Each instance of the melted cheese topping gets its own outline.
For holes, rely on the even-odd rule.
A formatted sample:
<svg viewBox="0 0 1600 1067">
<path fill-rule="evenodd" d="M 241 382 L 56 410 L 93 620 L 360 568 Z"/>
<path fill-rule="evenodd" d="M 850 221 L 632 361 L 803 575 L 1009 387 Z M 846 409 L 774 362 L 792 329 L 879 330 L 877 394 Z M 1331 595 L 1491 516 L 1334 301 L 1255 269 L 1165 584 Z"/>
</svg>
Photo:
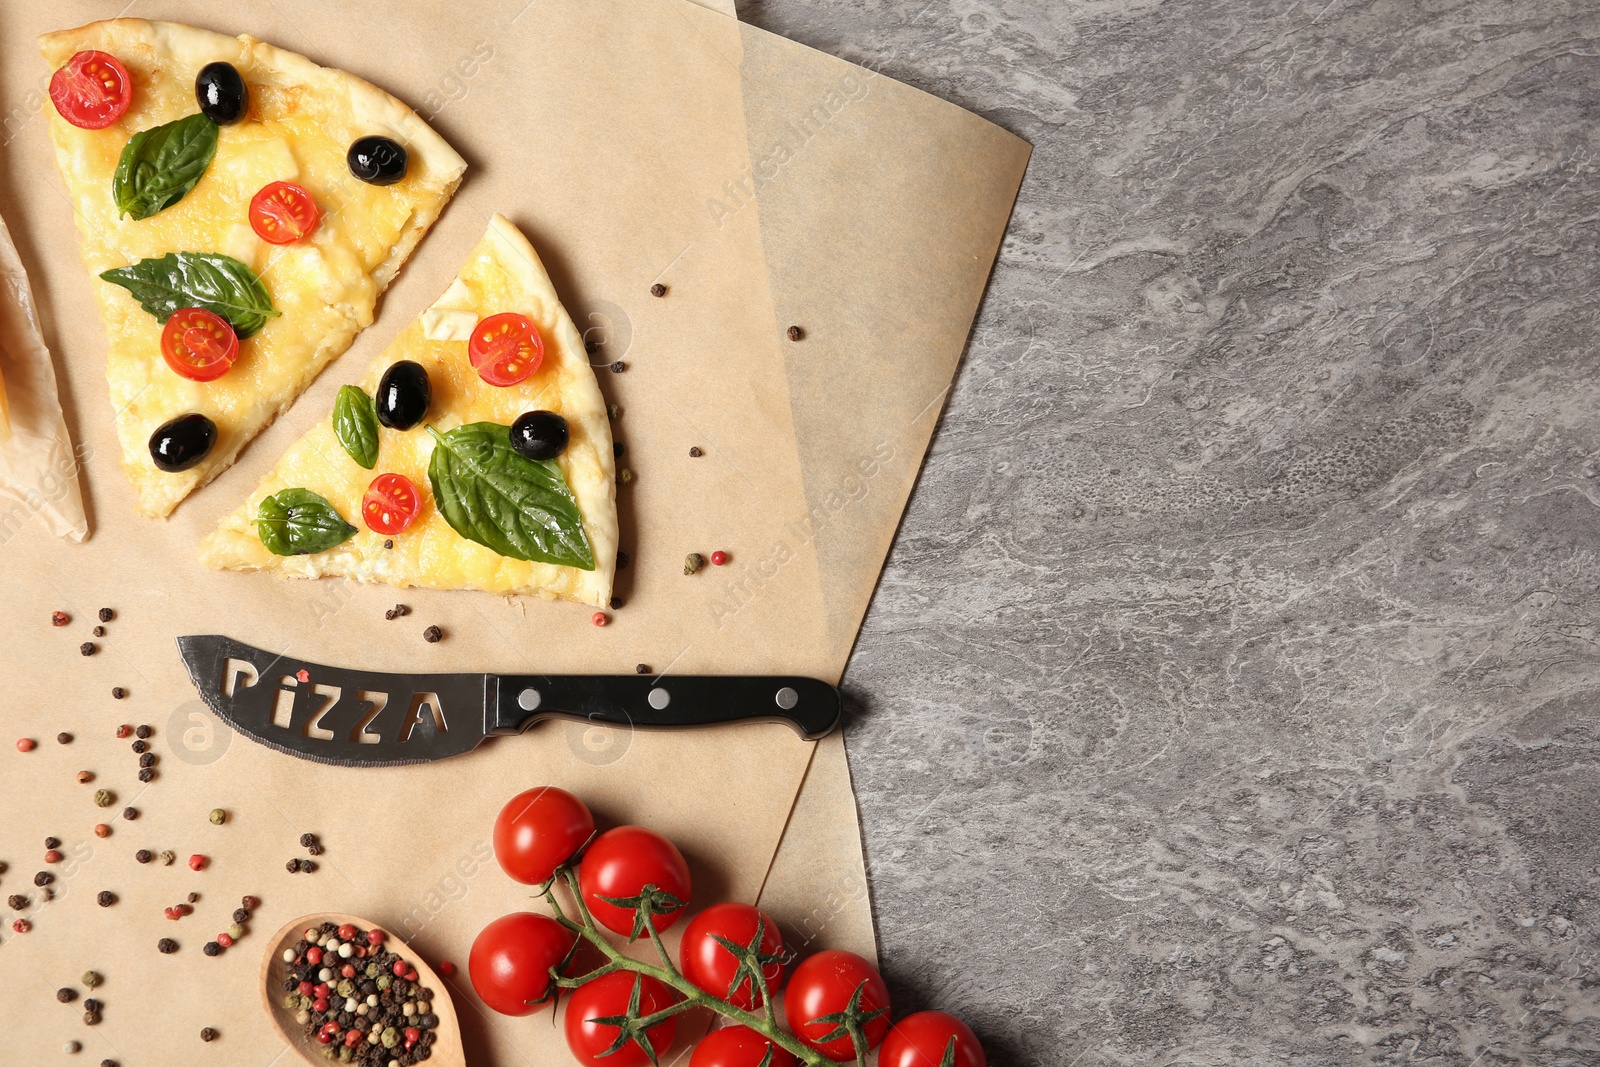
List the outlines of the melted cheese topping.
<svg viewBox="0 0 1600 1067">
<path fill-rule="evenodd" d="M 225 520 L 201 547 L 201 561 L 218 568 L 271 569 L 302 577 L 333 575 L 396 585 L 528 594 L 604 606 L 609 602 L 616 548 L 615 475 L 609 420 L 581 338 L 529 244 L 510 223 L 498 215 L 444 298 L 476 320 L 502 311 L 521 311 L 538 326 L 546 347 L 541 368 L 519 385 L 499 389 L 482 381 L 468 361 L 466 340 L 430 341 L 422 317 L 408 326 L 357 383 L 370 397 L 387 367 L 400 360 L 414 360 L 428 371 L 433 395 L 425 422 L 442 431 L 468 422 L 489 421 L 509 426 L 522 412 L 544 408 L 566 417 L 570 443 L 558 462 L 577 500 L 597 563 L 593 571 L 506 558 L 455 533 L 433 506 L 427 472 L 435 441 L 422 425 L 403 432 L 381 427 L 378 466 L 368 472 L 347 455 L 326 418 L 295 444 L 239 510 Z M 313 555 L 278 557 L 261 545 L 253 520 L 262 499 L 290 486 L 306 488 L 327 498 L 359 532 L 337 548 Z M 370 481 L 385 471 L 404 474 L 425 498 L 419 515 L 405 531 L 389 539 L 366 528 L 359 507 Z"/>
<path fill-rule="evenodd" d="M 377 127 L 353 105 L 348 83 L 371 86 L 247 38 L 233 38 L 169 24 L 117 20 L 46 38 L 45 55 L 58 66 L 79 48 L 102 48 L 120 58 L 134 82 L 133 105 L 117 123 L 104 130 L 79 130 L 44 104 L 62 173 L 72 195 L 85 264 L 92 276 L 108 336 L 107 375 L 126 468 L 145 514 L 166 515 L 184 496 L 231 463 L 239 448 L 277 415 L 372 321 L 376 298 L 403 258 L 454 190 L 464 164 L 439 141 L 442 154 L 413 151 L 408 176 L 392 187 L 371 186 L 352 177 L 345 158 L 349 144 L 361 135 L 400 132 Z M 224 377 L 207 383 L 189 381 L 167 368 L 160 351 L 161 324 L 125 290 L 98 278 L 100 272 L 175 251 L 222 252 L 256 269 L 279 315 L 241 344 L 239 360 Z M 119 219 L 111 182 L 123 147 L 135 132 L 195 113 L 194 80 L 200 66 L 215 59 L 234 63 L 251 89 L 250 114 L 238 124 L 220 128 L 218 150 L 204 177 L 182 200 L 146 220 Z M 275 247 L 256 237 L 248 221 L 249 200 L 267 183 L 290 179 L 310 191 L 323 212 L 320 225 L 308 241 Z M 177 474 L 161 472 L 151 462 L 147 441 L 157 426 L 185 412 L 201 412 L 218 425 L 218 441 L 201 465 Z"/>
</svg>

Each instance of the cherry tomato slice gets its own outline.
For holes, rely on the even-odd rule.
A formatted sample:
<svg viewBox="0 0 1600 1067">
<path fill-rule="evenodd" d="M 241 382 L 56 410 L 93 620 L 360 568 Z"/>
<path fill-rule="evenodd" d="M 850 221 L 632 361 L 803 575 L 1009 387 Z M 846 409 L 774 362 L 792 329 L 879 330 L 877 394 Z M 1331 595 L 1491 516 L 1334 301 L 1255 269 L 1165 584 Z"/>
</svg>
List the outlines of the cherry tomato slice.
<svg viewBox="0 0 1600 1067">
<path fill-rule="evenodd" d="M 166 322 L 160 344 L 165 362 L 177 374 L 192 381 L 207 382 L 215 380 L 226 374 L 239 356 L 239 340 L 231 325 L 223 318 L 206 309 L 194 307 L 177 310 Z"/>
<path fill-rule="evenodd" d="M 419 512 L 421 501 L 416 486 L 405 476 L 394 473 L 383 473 L 371 482 L 362 501 L 362 513 L 367 526 L 375 532 L 386 535 L 398 534 L 411 524 Z"/>
<path fill-rule="evenodd" d="M 512 311 L 493 315 L 481 320 L 472 333 L 468 348 L 469 359 L 481 378 L 488 384 L 499 387 L 507 387 L 521 382 L 537 371 L 544 357 L 543 340 L 536 326 L 525 316 Z"/>
<path fill-rule="evenodd" d="M 127 70 L 114 56 L 99 50 L 84 50 L 73 55 L 66 65 L 56 71 L 50 80 L 49 95 L 59 114 L 72 125 L 86 129 L 102 129 L 116 122 L 128 110 L 132 94 L 132 82 Z"/>
<path fill-rule="evenodd" d="M 254 232 L 264 240 L 275 245 L 286 245 L 305 239 L 317 229 L 320 221 L 320 210 L 311 194 L 300 186 L 289 182 L 279 181 L 268 184 L 256 193 L 249 206 L 249 219 Z"/>
</svg>

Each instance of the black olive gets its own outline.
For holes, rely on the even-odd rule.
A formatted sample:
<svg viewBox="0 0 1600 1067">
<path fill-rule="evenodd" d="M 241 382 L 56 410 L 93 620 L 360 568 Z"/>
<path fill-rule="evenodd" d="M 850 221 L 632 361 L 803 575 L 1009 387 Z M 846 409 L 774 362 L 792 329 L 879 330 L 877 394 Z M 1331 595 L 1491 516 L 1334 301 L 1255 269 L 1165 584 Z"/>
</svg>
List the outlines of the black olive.
<svg viewBox="0 0 1600 1067">
<path fill-rule="evenodd" d="M 231 125 L 241 120 L 248 111 L 249 96 L 246 84 L 239 72 L 232 64 L 225 62 L 213 62 L 203 67 L 196 78 L 195 93 L 201 112 L 218 125 Z"/>
<path fill-rule="evenodd" d="M 360 138 L 352 144 L 347 154 L 347 160 L 350 171 L 357 178 L 370 184 L 384 186 L 397 183 L 406 176 L 408 158 L 406 149 L 390 138 L 375 135 Z"/>
<path fill-rule="evenodd" d="M 215 443 L 218 429 L 209 417 L 196 413 L 189 413 L 177 417 L 159 426 L 149 439 L 149 448 L 155 467 L 173 474 L 192 468 L 204 459 Z"/>
<path fill-rule="evenodd" d="M 383 425 L 396 430 L 407 430 L 418 424 L 425 416 L 431 399 L 431 387 L 427 371 L 417 362 L 402 360 L 390 366 L 380 380 L 375 399 L 378 419 Z"/>
<path fill-rule="evenodd" d="M 517 453 L 533 460 L 550 460 L 561 454 L 567 447 L 569 436 L 567 421 L 560 415 L 546 410 L 536 410 L 522 414 L 513 423 L 510 432 L 512 447 Z"/>
</svg>

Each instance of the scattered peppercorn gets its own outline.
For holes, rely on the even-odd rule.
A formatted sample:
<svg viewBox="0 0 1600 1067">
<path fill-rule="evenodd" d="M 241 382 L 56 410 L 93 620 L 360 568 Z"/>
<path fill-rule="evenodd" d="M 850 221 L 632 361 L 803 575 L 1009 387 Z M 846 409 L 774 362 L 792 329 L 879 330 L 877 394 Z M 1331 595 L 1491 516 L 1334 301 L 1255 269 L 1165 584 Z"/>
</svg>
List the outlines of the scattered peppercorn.
<svg viewBox="0 0 1600 1067">
<path fill-rule="evenodd" d="M 136 754 L 141 754 L 147 751 L 149 747 L 146 741 L 141 740 L 137 740 L 132 743 L 131 748 Z"/>
<path fill-rule="evenodd" d="M 142 753 L 138 762 L 141 768 L 146 768 L 154 766 L 157 761 L 156 753 L 151 752 Z"/>
<path fill-rule="evenodd" d="M 51 622 L 53 626 L 60 627 L 67 626 L 70 622 L 70 616 L 61 611 L 53 611 L 51 614 Z"/>
<path fill-rule="evenodd" d="M 642 663 L 638 663 L 635 668 L 635 673 L 639 675 L 647 675 L 651 673 L 649 665 Z"/>
<path fill-rule="evenodd" d="M 105 627 L 97 625 L 92 630 L 92 636 L 99 637 L 104 637 L 106 632 Z"/>
<path fill-rule="evenodd" d="M 132 821 L 136 820 L 139 816 L 139 811 L 135 808 L 130 806 L 123 809 L 122 816 L 125 820 Z"/>
<path fill-rule="evenodd" d="M 99 621 L 103 623 L 112 621 L 114 614 L 113 610 L 108 607 L 102 607 L 98 612 Z"/>
<path fill-rule="evenodd" d="M 147 739 L 152 736 L 153 730 L 148 724 L 142 724 L 136 727 L 135 734 L 140 739 Z"/>
<path fill-rule="evenodd" d="M 797 325 L 790 325 L 786 331 L 789 340 L 797 342 L 803 339 L 805 335 L 801 327 Z"/>
<path fill-rule="evenodd" d="M 110 825 L 103 824 L 96 824 L 93 828 L 94 835 L 100 838 L 104 838 L 109 836 L 111 832 Z"/>
<path fill-rule="evenodd" d="M 607 413 L 609 419 L 614 420 L 621 416 L 621 407 L 617 404 L 613 402 L 607 404 Z"/>
<path fill-rule="evenodd" d="M 241 904 L 243 909 L 247 911 L 253 911 L 260 903 L 259 899 L 252 895 L 247 895 L 242 898 Z"/>
<path fill-rule="evenodd" d="M 25 895 L 17 894 L 13 894 L 7 898 L 7 903 L 10 908 L 15 911 L 25 910 L 29 905 L 29 900 Z"/>
<path fill-rule="evenodd" d="M 383 543 L 385 550 L 392 550 L 394 546 L 394 543 L 392 539 L 386 539 Z"/>
<path fill-rule="evenodd" d="M 18 918 L 12 924 L 12 928 L 15 933 L 28 933 L 31 929 L 31 923 L 26 919 Z"/>
<path fill-rule="evenodd" d="M 142 769 L 138 772 L 138 780 L 142 783 L 148 783 L 154 780 L 156 773 L 154 769 L 146 767 Z"/>
<path fill-rule="evenodd" d="M 159 940 L 157 945 L 158 951 L 164 954 L 171 954 L 177 951 L 179 946 L 173 939 L 167 938 L 163 938 Z"/>
<path fill-rule="evenodd" d="M 126 695 L 126 691 L 123 687 L 117 686 L 112 688 L 111 693 L 113 699 L 122 700 Z M 126 735 L 118 735 L 122 737 Z"/>
<path fill-rule="evenodd" d="M 110 891 L 102 890 L 97 895 L 97 902 L 100 907 L 111 907 L 116 901 L 116 895 Z"/>
<path fill-rule="evenodd" d="M 431 625 L 424 630 L 423 635 L 424 640 L 429 643 L 437 643 L 442 640 L 443 634 L 441 629 L 436 625 Z"/>
<path fill-rule="evenodd" d="M 286 870 L 290 873 L 298 873 L 300 868 L 300 862 L 299 858 L 293 858 L 286 862 Z"/>
<path fill-rule="evenodd" d="M 101 1021 L 99 1013 L 95 1012 L 85 1011 L 83 1018 L 84 1023 L 91 1026 L 96 1025 Z"/>
<path fill-rule="evenodd" d="M 117 1061 L 109 1059 L 105 1059 L 101 1063 L 100 1067 L 119 1067 Z"/>
<path fill-rule="evenodd" d="M 659 298 L 665 296 L 667 292 L 667 288 L 664 284 L 657 282 L 651 286 L 650 291 L 651 295 Z"/>
<path fill-rule="evenodd" d="M 228 817 L 227 812 L 223 809 L 218 808 L 212 810 L 209 815 L 209 821 L 214 825 L 222 825 L 226 823 Z"/>
<path fill-rule="evenodd" d="M 725 551 L 717 550 L 712 553 L 711 558 L 711 563 L 715 566 L 723 566 L 729 561 L 729 555 Z"/>
<path fill-rule="evenodd" d="M 176 854 L 170 850 L 162 850 L 160 854 L 160 858 L 163 864 L 169 866 L 175 862 L 176 858 Z"/>
<path fill-rule="evenodd" d="M 314 861 L 307 859 L 303 859 L 299 861 L 299 869 L 305 873 L 314 873 L 317 869 L 317 865 Z"/>
<path fill-rule="evenodd" d="M 80 645 L 79 652 L 85 657 L 94 655 L 98 648 L 91 642 L 85 642 Z"/>
<path fill-rule="evenodd" d="M 456 968 L 452 961 L 448 960 L 440 960 L 436 968 L 437 972 L 443 977 L 449 978 L 454 975 Z"/>
<path fill-rule="evenodd" d="M 94 802 L 96 806 L 103 808 L 111 806 L 114 802 L 115 798 L 113 792 L 103 789 L 99 789 L 94 795 Z"/>
<path fill-rule="evenodd" d="M 220 947 L 225 949 L 231 947 L 235 941 L 229 933 L 224 933 L 217 936 L 216 942 Z"/>
<path fill-rule="evenodd" d="M 299 844 L 303 847 L 308 847 L 313 844 L 317 843 L 318 839 L 316 835 L 310 832 L 304 832 L 299 839 Z"/>
<path fill-rule="evenodd" d="M 118 726 L 115 736 L 119 739 L 125 739 L 133 734 L 133 727 L 128 724 L 123 724 Z"/>
<path fill-rule="evenodd" d="M 153 859 L 153 855 L 149 850 L 143 849 L 139 849 L 135 854 L 136 861 L 141 864 L 148 864 Z"/>
<path fill-rule="evenodd" d="M 685 557 L 683 572 L 686 576 L 695 574 L 699 570 L 705 565 L 705 559 L 700 553 L 692 552 Z"/>
<path fill-rule="evenodd" d="M 691 458 L 701 458 L 704 454 L 703 450 L 697 446 L 691 446 L 688 453 Z"/>
<path fill-rule="evenodd" d="M 620 484 L 627 485 L 634 479 L 634 475 L 630 468 L 623 467 L 619 469 L 617 477 Z"/>
<path fill-rule="evenodd" d="M 208 864 L 208 858 L 201 854 L 192 854 L 188 861 L 190 869 L 197 872 L 203 870 Z"/>
<path fill-rule="evenodd" d="M 34 885 L 37 887 L 44 887 L 49 885 L 54 881 L 54 877 L 51 873 L 44 871 L 38 871 L 34 878 Z"/>
<path fill-rule="evenodd" d="M 79 784 L 87 784 L 95 779 L 93 773 L 84 769 L 76 774 L 76 779 Z"/>
<path fill-rule="evenodd" d="M 607 625 L 609 619 L 605 612 L 598 611 L 592 614 L 591 620 L 594 626 L 601 627 Z"/>
<path fill-rule="evenodd" d="M 619 550 L 616 554 L 616 567 L 619 569 L 624 569 L 628 566 L 630 558 L 626 552 Z"/>
<path fill-rule="evenodd" d="M 49 864 L 59 863 L 63 857 L 61 853 L 55 849 L 50 849 L 45 854 L 44 861 Z"/>
<path fill-rule="evenodd" d="M 206 942 L 202 949 L 203 953 L 209 957 L 213 957 L 219 955 L 221 951 L 221 947 L 216 941 Z"/>
<path fill-rule="evenodd" d="M 57 743 L 64 745 L 72 743 L 73 739 L 73 734 L 66 732 L 62 732 L 57 735 Z"/>
<path fill-rule="evenodd" d="M 19 752 L 27 753 L 33 750 L 36 746 L 36 742 L 30 738 L 21 738 L 16 743 L 16 747 Z"/>
<path fill-rule="evenodd" d="M 625 372 L 628 365 L 625 361 L 619 360 L 612 362 L 608 367 L 613 373 L 618 374 Z"/>
<path fill-rule="evenodd" d="M 56 995 L 59 1003 L 70 1003 L 76 1000 L 78 995 L 76 991 L 70 987 L 63 987 L 58 990 Z"/>
<path fill-rule="evenodd" d="M 84 973 L 80 979 L 80 983 L 90 989 L 96 988 L 101 983 L 102 979 L 98 973 L 91 970 Z"/>
<path fill-rule="evenodd" d="M 81 1050 L 82 1046 L 80 1042 L 73 1040 L 66 1043 L 63 1050 L 69 1054 L 75 1054 Z"/>
<path fill-rule="evenodd" d="M 250 912 L 243 908 L 239 908 L 234 911 L 231 916 L 234 923 L 238 924 L 242 924 L 248 921 L 250 917 Z"/>
<path fill-rule="evenodd" d="M 322 855 L 324 851 L 324 847 L 319 843 L 314 843 L 306 847 L 308 854 L 314 857 Z"/>
<path fill-rule="evenodd" d="M 614 457 L 620 457 L 626 452 L 626 447 L 624 443 L 620 442 L 614 442 L 613 447 Z"/>
<path fill-rule="evenodd" d="M 207 1042 L 213 1041 L 218 1035 L 217 1031 L 210 1027 L 204 1027 L 201 1032 L 201 1037 L 202 1041 Z"/>
<path fill-rule="evenodd" d="M 52 850 L 58 848 L 61 843 L 59 839 L 53 836 L 47 836 L 44 841 L 44 847 L 48 850 Z"/>
</svg>

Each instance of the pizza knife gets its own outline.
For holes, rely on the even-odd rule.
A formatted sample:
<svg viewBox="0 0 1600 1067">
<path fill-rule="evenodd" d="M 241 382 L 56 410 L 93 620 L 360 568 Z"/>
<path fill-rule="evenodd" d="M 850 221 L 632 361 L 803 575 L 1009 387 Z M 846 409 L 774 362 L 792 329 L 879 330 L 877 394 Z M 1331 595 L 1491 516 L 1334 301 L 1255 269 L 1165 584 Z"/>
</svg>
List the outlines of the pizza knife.
<svg viewBox="0 0 1600 1067">
<path fill-rule="evenodd" d="M 389 766 L 428 762 L 468 753 L 489 736 L 519 734 L 538 721 L 555 718 L 626 728 L 679 727 L 737 723 L 782 722 L 810 741 L 826 736 L 838 726 L 843 709 L 837 688 L 817 679 L 790 676 L 397 674 L 328 666 L 265 651 L 221 635 L 178 636 L 179 652 L 202 699 L 230 726 L 268 746 L 297 757 L 344 766 Z"/>
</svg>

